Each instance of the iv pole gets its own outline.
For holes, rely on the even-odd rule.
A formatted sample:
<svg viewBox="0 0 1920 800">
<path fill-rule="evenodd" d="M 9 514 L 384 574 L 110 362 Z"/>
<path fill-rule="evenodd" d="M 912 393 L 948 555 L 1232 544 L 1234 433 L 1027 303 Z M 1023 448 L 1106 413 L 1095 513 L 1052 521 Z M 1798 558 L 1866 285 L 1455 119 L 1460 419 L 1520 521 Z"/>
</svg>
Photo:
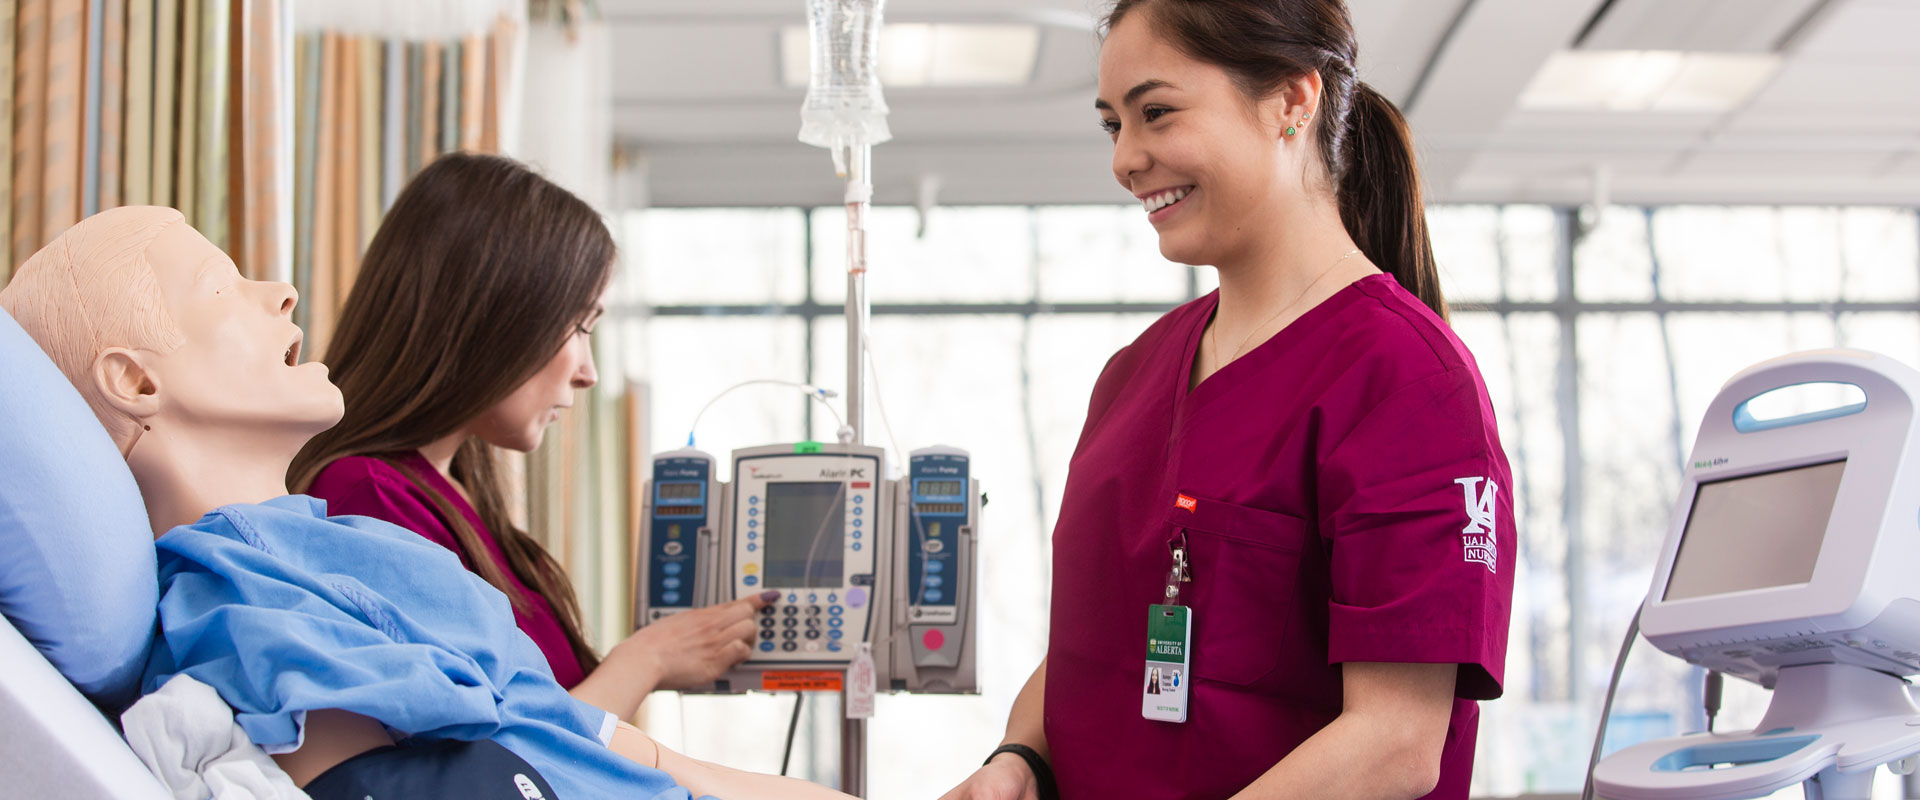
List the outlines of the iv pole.
<svg viewBox="0 0 1920 800">
<path fill-rule="evenodd" d="M 866 290 L 866 217 L 873 193 L 870 178 L 872 147 L 866 144 L 848 146 L 845 203 L 847 219 L 847 290 L 846 294 L 847 368 L 846 421 L 852 432 L 851 444 L 864 444 L 865 336 L 871 313 Z M 852 795 L 864 798 L 866 781 L 867 719 L 841 715 L 841 790 Z M 846 709 L 852 701 L 853 681 L 847 680 L 843 689 L 842 708 Z"/>
<path fill-rule="evenodd" d="M 872 145 L 892 138 L 885 121 L 887 111 L 877 73 L 877 55 L 883 0 L 807 0 L 811 45 L 812 74 L 802 112 L 801 142 L 830 149 L 838 176 L 846 180 L 844 198 L 847 221 L 847 288 L 846 297 L 847 371 L 846 417 L 848 444 L 863 445 L 865 437 L 866 342 L 870 313 L 866 282 L 866 222 L 873 192 L 871 172 Z M 879 688 L 860 684 L 872 682 L 874 670 L 863 646 L 842 682 L 841 790 L 856 796 L 864 796 L 866 779 L 867 718 L 872 712 L 872 694 Z"/>
</svg>

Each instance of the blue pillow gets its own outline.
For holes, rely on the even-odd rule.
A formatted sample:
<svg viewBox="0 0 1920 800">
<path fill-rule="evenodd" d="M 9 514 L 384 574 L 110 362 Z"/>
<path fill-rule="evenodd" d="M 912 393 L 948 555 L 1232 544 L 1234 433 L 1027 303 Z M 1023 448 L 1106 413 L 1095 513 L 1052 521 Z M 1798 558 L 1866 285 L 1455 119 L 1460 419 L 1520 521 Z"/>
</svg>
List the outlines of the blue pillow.
<svg viewBox="0 0 1920 800">
<path fill-rule="evenodd" d="M 0 611 L 70 682 L 97 701 L 112 705 L 132 698 L 153 637 L 157 602 L 156 556 L 152 533 L 139 490 L 122 456 L 83 398 L 42 350 L 4 309 L 0 309 Z"/>
</svg>

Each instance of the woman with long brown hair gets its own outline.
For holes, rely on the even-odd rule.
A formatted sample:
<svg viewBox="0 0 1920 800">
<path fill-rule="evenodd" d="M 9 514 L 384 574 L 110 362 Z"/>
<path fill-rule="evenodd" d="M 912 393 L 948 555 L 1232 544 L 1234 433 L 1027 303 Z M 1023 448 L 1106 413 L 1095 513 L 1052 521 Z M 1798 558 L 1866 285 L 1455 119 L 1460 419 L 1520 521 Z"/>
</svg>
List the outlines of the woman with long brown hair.
<svg viewBox="0 0 1920 800">
<path fill-rule="evenodd" d="M 1048 652 L 1013 705 L 1003 745 L 950 798 L 1467 798 L 1480 701 L 1500 695 L 1515 559 L 1510 477 L 1486 391 L 1471 355 L 1447 325 L 1407 124 L 1392 103 L 1357 78 L 1355 33 L 1342 0 L 1118 0 L 1106 19 L 1095 110 L 1113 143 L 1112 174 L 1141 204 L 1168 260 L 1217 268 L 1220 290 L 1169 313 L 1111 359 L 1096 384 L 1053 533 L 1054 575 Z"/>
<path fill-rule="evenodd" d="M 655 688 L 682 688 L 710 681 L 747 655 L 754 631 L 752 615 L 766 600 L 753 598 L 671 617 L 636 632 L 600 658 L 585 636 L 580 608 L 560 564 L 512 522 L 495 455 L 501 449 L 531 452 L 577 391 L 597 381 L 589 340 L 613 266 L 615 243 L 598 214 L 585 202 L 509 158 L 453 153 L 427 166 L 401 192 L 369 246 L 325 357 L 344 396 L 346 411 L 342 422 L 311 440 L 291 464 L 289 486 L 328 502 L 328 513 L 372 516 L 403 526 L 457 553 L 467 567 L 510 598 L 518 625 L 543 651 L 557 681 L 577 697 L 626 719 Z"/>
</svg>

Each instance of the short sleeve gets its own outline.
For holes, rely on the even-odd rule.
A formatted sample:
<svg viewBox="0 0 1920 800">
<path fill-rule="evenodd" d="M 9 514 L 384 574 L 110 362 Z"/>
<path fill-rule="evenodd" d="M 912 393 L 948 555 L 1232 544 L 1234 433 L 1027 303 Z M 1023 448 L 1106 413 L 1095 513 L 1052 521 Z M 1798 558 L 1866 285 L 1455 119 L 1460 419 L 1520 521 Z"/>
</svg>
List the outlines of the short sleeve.
<svg viewBox="0 0 1920 800">
<path fill-rule="evenodd" d="M 446 523 L 419 491 L 396 472 L 367 458 L 351 458 L 337 461 L 322 472 L 308 491 L 327 502 L 327 513 L 331 516 L 353 515 L 374 518 L 405 528 L 459 555 L 464 566 L 471 570 L 471 566 Z"/>
<path fill-rule="evenodd" d="M 1317 489 L 1321 527 L 1330 543 L 1331 594 L 1329 613 L 1329 662 L 1452 663 L 1461 665 L 1455 693 L 1465 699 L 1492 699 L 1500 696 L 1513 582 L 1515 535 L 1509 471 L 1478 376 L 1469 367 L 1459 367 L 1402 386 L 1362 416 L 1320 465 Z"/>
</svg>

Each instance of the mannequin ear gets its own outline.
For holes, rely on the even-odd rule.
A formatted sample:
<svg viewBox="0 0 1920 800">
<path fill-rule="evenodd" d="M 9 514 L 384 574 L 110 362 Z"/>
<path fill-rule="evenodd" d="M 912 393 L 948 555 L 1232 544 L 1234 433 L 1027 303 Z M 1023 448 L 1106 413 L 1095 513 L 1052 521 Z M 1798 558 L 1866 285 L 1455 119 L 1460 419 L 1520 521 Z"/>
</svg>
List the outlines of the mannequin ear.
<svg viewBox="0 0 1920 800">
<path fill-rule="evenodd" d="M 105 403 L 137 423 L 158 413 L 160 389 L 158 376 L 144 363 L 148 354 L 126 348 L 115 347 L 104 350 L 94 363 L 92 379 Z"/>
</svg>

